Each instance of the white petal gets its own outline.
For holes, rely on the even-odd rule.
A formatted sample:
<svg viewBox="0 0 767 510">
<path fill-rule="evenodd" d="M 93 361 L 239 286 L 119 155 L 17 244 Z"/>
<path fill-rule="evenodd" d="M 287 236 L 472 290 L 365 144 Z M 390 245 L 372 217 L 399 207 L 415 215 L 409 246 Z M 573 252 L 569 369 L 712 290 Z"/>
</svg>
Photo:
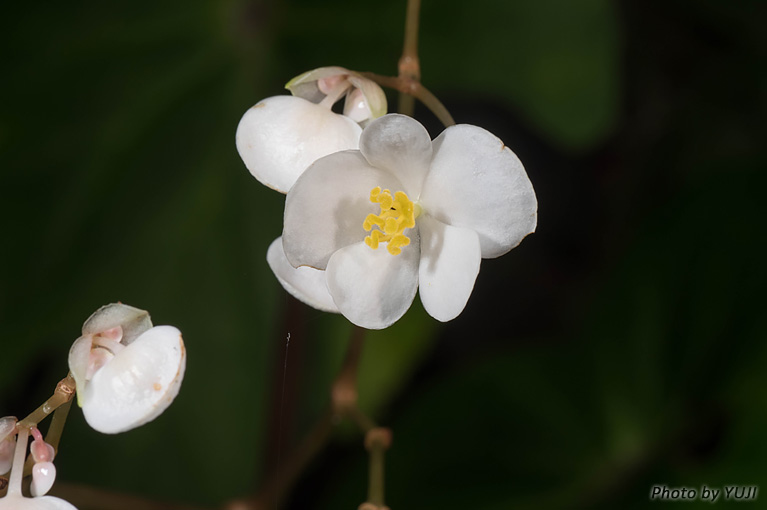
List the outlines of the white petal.
<svg viewBox="0 0 767 510">
<path fill-rule="evenodd" d="M 0 441 L 2 441 L 15 432 L 16 425 L 17 421 L 17 417 L 8 416 L 0 418 Z"/>
<path fill-rule="evenodd" d="M 283 193 L 287 192 L 307 167 L 317 159 L 341 150 L 357 149 L 361 128 L 352 120 L 301 98 L 290 96 L 275 96 L 263 100 L 251 108 L 243 116 L 236 131 L 236 144 L 239 153 L 249 171 L 263 184 Z"/>
<path fill-rule="evenodd" d="M 427 216 L 422 216 L 418 221 L 421 238 L 421 256 L 419 270 L 419 287 L 420 297 L 426 311 L 433 317 L 443 322 L 456 318 L 463 310 L 471 293 L 480 268 L 481 254 L 479 239 L 477 233 L 470 229 L 450 226 Z"/>
<path fill-rule="evenodd" d="M 470 228 L 476 231 L 479 235 L 483 258 L 498 257 L 518 245 L 524 237 L 535 230 L 537 219 L 537 200 L 532 186 L 519 159 L 502 141 L 484 129 L 469 125 L 456 125 L 448 128 L 434 140 L 434 158 L 421 195 L 421 202 L 425 212 L 443 222 L 454 226 Z"/>
<path fill-rule="evenodd" d="M 113 303 L 101 307 L 88 318 L 83 325 L 82 331 L 83 335 L 88 335 L 97 334 L 108 330 L 118 326 L 122 328 L 122 338 L 117 340 L 127 345 L 153 326 L 148 312 L 131 306 L 120 303 Z"/>
<path fill-rule="evenodd" d="M 390 191 L 405 191 L 411 200 L 417 200 L 432 157 L 432 141 L 426 129 L 417 121 L 410 117 L 397 114 L 389 114 L 373 121 L 365 128 L 360 139 L 360 150 L 371 165 L 388 171 L 397 177 L 404 186 L 404 189 Z"/>
<path fill-rule="evenodd" d="M 84 416 L 91 427 L 103 433 L 116 433 L 126 431 L 153 420 L 167 408 L 178 393 L 184 372 L 186 359 L 184 344 L 179 330 L 171 326 L 157 326 L 146 332 L 119 353 L 106 365 L 96 372 L 86 387 L 82 399 Z"/>
<path fill-rule="evenodd" d="M 324 270 L 331 255 L 340 248 L 363 241 L 368 234 L 363 228 L 363 223 L 369 213 L 380 213 L 380 206 L 370 202 L 370 191 L 377 186 L 391 190 L 400 189 L 401 185 L 392 175 L 370 166 L 359 151 L 347 151 L 334 154 L 316 161 L 299 179 L 287 195 L 284 218 L 283 247 L 288 260 L 295 267 L 305 265 Z"/>
<path fill-rule="evenodd" d="M 391 255 L 386 249 L 385 244 L 381 244 L 377 250 L 373 250 L 363 242 L 343 248 L 331 257 L 327 267 L 326 275 L 328 288 L 336 304 L 343 315 L 354 324 L 369 329 L 384 329 L 400 319 L 409 308 L 416 294 L 418 283 L 418 266 L 419 254 L 417 233 L 410 229 L 409 234 L 411 244 L 403 248 L 399 255 Z"/>
<path fill-rule="evenodd" d="M 331 313 L 339 313 L 327 289 L 324 271 L 305 266 L 296 268 L 290 265 L 284 253 L 282 245 L 282 237 L 278 237 L 271 244 L 267 252 L 267 262 L 282 286 L 294 297 L 314 308 Z"/>
<path fill-rule="evenodd" d="M 47 496 L 36 498 L 25 498 L 18 493 L 13 495 L 8 495 L 0 499 L 0 510 L 77 510 L 76 507 L 62 499 L 51 496 Z"/>
</svg>

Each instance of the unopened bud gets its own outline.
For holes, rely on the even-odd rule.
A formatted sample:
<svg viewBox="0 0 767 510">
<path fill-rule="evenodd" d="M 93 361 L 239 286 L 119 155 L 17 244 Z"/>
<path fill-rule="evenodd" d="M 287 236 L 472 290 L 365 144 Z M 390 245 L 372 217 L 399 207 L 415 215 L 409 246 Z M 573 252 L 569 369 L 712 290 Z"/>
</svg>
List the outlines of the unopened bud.
<svg viewBox="0 0 767 510">
<path fill-rule="evenodd" d="M 38 462 L 33 466 L 32 473 L 32 480 L 30 490 L 32 496 L 37 497 L 44 496 L 51 488 L 55 480 L 56 474 L 56 468 L 52 462 Z"/>
</svg>

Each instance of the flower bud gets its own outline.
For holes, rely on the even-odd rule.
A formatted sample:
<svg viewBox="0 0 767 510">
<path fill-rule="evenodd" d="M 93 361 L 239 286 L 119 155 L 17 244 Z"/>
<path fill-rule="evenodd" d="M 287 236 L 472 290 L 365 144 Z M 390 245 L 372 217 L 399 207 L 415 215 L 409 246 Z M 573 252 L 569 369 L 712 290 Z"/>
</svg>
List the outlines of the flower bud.
<svg viewBox="0 0 767 510">
<path fill-rule="evenodd" d="M 292 79 L 286 84 L 286 88 L 295 96 L 303 98 L 315 103 L 331 102 L 328 107 L 346 93 L 346 104 L 343 113 L 359 123 L 364 124 L 387 113 L 387 103 L 385 94 L 379 85 L 373 81 L 353 71 L 341 67 L 334 66 L 319 68 L 302 74 Z M 352 105 L 358 106 L 356 110 Z M 354 95 L 353 101 L 349 100 Z"/>
<path fill-rule="evenodd" d="M 33 478 L 31 483 L 30 490 L 33 497 L 37 497 L 44 496 L 51 488 L 55 480 L 56 474 L 56 468 L 52 462 L 39 462 L 33 465 L 32 474 Z"/>
</svg>

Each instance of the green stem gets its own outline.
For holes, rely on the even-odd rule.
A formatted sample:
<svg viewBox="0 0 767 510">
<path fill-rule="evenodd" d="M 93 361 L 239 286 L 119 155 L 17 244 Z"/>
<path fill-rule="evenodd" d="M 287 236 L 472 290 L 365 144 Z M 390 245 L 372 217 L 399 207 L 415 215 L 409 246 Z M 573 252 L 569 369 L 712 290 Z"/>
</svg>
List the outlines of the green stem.
<svg viewBox="0 0 767 510">
<path fill-rule="evenodd" d="M 368 501 L 359 508 L 372 509 L 385 509 L 384 493 L 385 479 L 385 453 L 391 445 L 392 437 L 390 429 L 384 428 L 374 428 L 367 432 L 365 439 L 365 446 L 370 456 L 369 473 Z"/>
<path fill-rule="evenodd" d="M 384 507 L 384 489 L 385 471 L 384 467 L 385 457 L 385 452 L 382 446 L 374 446 L 370 452 L 368 501 L 369 502 L 380 507 Z"/>
<path fill-rule="evenodd" d="M 58 448 L 63 431 L 64 426 L 70 410 L 71 409 L 72 399 L 63 404 L 54 412 L 51 423 L 46 434 L 45 441 L 53 447 L 56 453 L 58 453 Z"/>
<path fill-rule="evenodd" d="M 420 0 L 408 0 L 406 15 L 405 32 L 403 50 L 403 57 L 418 58 L 418 36 L 419 26 Z"/>
</svg>

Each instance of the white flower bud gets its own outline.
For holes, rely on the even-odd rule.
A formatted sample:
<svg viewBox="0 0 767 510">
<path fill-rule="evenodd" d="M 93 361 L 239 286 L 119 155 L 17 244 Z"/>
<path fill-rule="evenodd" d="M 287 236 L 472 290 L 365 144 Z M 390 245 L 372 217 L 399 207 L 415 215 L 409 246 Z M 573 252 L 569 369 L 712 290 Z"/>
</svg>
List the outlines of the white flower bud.
<svg viewBox="0 0 767 510">
<path fill-rule="evenodd" d="M 349 97 L 356 92 L 360 94 L 366 106 L 364 110 L 354 112 L 355 116 L 349 115 L 345 106 L 344 115 L 349 116 L 359 123 L 366 123 L 387 113 L 387 102 L 385 94 L 379 85 L 373 81 L 353 71 L 336 66 L 315 69 L 302 74 L 287 82 L 286 87 L 294 96 L 303 98 L 315 103 L 330 102 L 329 106 L 341 97 L 342 93 L 347 92 L 347 108 L 349 103 Z"/>
<path fill-rule="evenodd" d="M 52 462 L 39 462 L 33 465 L 32 474 L 33 478 L 31 483 L 30 490 L 33 497 L 37 497 L 44 496 L 52 488 L 56 475 L 56 468 Z"/>
</svg>

